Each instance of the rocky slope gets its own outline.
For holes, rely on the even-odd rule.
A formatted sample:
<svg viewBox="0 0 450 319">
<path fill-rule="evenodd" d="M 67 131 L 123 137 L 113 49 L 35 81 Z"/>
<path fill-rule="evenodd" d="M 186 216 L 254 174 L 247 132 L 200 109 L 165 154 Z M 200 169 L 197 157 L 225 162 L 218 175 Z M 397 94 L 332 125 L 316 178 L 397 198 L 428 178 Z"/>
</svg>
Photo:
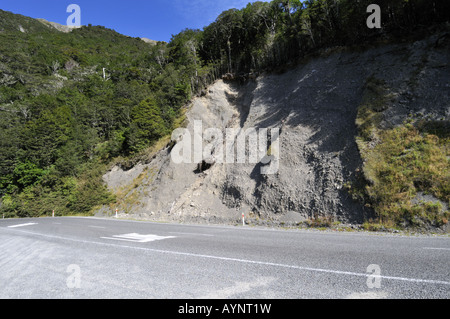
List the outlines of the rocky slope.
<svg viewBox="0 0 450 319">
<path fill-rule="evenodd" d="M 355 179 L 355 174 L 362 162 L 355 139 L 357 132 L 355 121 L 366 81 L 370 78 L 376 78 L 384 81 L 390 89 L 389 106 L 384 110 L 382 125 L 387 128 L 403 123 L 407 118 L 429 118 L 448 121 L 450 116 L 449 90 L 450 86 L 449 39 L 438 33 L 423 40 L 409 43 L 382 45 L 358 52 L 339 47 L 319 57 L 313 58 L 282 74 L 266 74 L 242 84 L 218 81 L 209 88 L 204 96 L 194 99 L 187 112 L 188 128 L 192 130 L 194 120 L 202 120 L 203 129 L 211 127 L 222 129 L 233 127 L 244 130 L 250 128 L 281 128 L 279 170 L 275 175 L 260 175 L 261 164 L 216 164 L 203 172 L 199 172 L 197 164 L 175 164 L 171 159 L 169 147 L 161 151 L 148 163 L 142 163 L 127 171 L 116 166 L 103 177 L 109 188 L 118 194 L 120 213 L 127 217 L 160 220 L 226 222 L 237 222 L 243 212 L 254 222 L 275 221 L 286 223 L 295 223 L 320 217 L 347 223 L 361 223 L 374 213 L 351 199 L 343 184 Z M 104 206 L 98 214 L 108 213 L 113 208 Z"/>
<path fill-rule="evenodd" d="M 75 29 L 76 28 L 80 28 L 76 26 L 72 26 L 62 25 L 61 24 L 45 20 L 46 19 L 35 19 L 38 21 L 42 23 L 50 28 L 52 28 L 56 30 L 64 33 L 68 33 Z"/>
</svg>

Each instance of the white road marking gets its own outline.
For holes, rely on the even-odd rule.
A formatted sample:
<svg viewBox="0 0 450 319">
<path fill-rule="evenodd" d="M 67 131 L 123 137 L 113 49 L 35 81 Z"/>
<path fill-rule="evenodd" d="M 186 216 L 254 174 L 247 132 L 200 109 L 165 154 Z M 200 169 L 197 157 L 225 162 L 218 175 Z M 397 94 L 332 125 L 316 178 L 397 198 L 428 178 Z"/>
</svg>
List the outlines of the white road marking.
<svg viewBox="0 0 450 319">
<path fill-rule="evenodd" d="M 87 227 L 91 228 L 102 229 L 106 229 L 106 227 L 98 226 L 93 226 L 91 225 Z"/>
<path fill-rule="evenodd" d="M 450 251 L 450 248 L 437 248 L 429 247 L 425 247 L 422 249 L 431 250 L 446 250 Z"/>
<path fill-rule="evenodd" d="M 135 233 L 130 233 L 132 234 L 116 235 L 112 236 L 114 237 L 100 237 L 103 239 L 117 240 L 126 241 L 136 242 L 140 243 L 144 243 L 161 240 L 173 238 L 177 238 L 173 236 L 167 236 L 147 235 L 143 235 Z"/>
<path fill-rule="evenodd" d="M 188 235 L 199 236 L 210 237 L 214 237 L 214 235 L 208 234 L 193 233 L 183 232 L 168 232 L 172 234 Z"/>
<path fill-rule="evenodd" d="M 14 228 L 23 227 L 35 225 L 38 223 L 27 223 L 25 224 L 20 224 L 16 225 L 8 226 L 8 228 Z"/>
</svg>

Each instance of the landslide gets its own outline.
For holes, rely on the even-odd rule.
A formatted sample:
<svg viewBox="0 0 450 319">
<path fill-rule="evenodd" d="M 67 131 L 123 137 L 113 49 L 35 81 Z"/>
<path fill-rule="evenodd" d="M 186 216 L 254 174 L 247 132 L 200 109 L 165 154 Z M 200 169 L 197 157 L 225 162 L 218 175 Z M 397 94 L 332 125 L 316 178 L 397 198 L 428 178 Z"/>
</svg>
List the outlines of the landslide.
<svg viewBox="0 0 450 319">
<path fill-rule="evenodd" d="M 122 217 L 169 221 L 224 223 L 237 223 L 244 212 L 252 223 L 264 224 L 271 223 L 296 224 L 310 220 L 324 219 L 346 223 L 359 224 L 376 217 L 375 211 L 353 198 L 348 188 L 360 178 L 365 165 L 357 141 L 359 133 L 356 121 L 369 84 L 374 79 L 388 89 L 383 106 L 378 112 L 378 127 L 385 129 L 395 128 L 408 120 L 430 119 L 448 123 L 450 112 L 449 94 L 450 78 L 448 37 L 441 40 L 443 34 L 436 34 L 420 41 L 380 45 L 362 50 L 335 48 L 317 57 L 313 57 L 282 73 L 268 73 L 242 83 L 218 80 L 206 90 L 205 95 L 194 99 L 187 109 L 187 128 L 192 130 L 194 120 L 201 120 L 205 128 L 281 128 L 280 141 L 280 166 L 277 174 L 263 176 L 259 172 L 260 164 L 216 164 L 199 173 L 197 164 L 174 164 L 170 156 L 171 146 L 164 148 L 149 161 L 140 163 L 130 170 L 115 166 L 104 177 L 104 181 L 117 196 L 119 211 Z M 103 207 L 98 214 L 110 214 L 114 207 Z"/>
</svg>

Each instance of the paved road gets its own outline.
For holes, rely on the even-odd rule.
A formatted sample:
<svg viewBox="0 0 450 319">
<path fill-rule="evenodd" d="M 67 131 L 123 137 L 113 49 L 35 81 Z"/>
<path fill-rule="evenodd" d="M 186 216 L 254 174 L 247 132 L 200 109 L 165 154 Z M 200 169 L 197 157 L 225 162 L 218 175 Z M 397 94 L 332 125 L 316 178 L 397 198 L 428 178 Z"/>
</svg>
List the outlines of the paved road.
<svg viewBox="0 0 450 319">
<path fill-rule="evenodd" d="M 38 219 L 0 220 L 0 298 L 144 298 L 195 299 L 199 298 L 266 299 L 339 298 L 450 298 L 450 237 L 415 237 L 358 233 L 335 233 L 298 230 L 290 231 L 243 227 L 180 225 L 91 218 L 44 218 Z"/>
</svg>

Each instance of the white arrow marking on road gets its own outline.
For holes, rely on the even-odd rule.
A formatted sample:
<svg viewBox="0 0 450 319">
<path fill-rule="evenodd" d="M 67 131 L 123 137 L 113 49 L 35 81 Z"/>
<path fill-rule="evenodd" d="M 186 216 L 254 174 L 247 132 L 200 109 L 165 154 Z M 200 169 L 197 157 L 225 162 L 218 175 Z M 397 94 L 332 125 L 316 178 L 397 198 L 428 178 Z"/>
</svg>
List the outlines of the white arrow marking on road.
<svg viewBox="0 0 450 319">
<path fill-rule="evenodd" d="M 38 223 L 27 223 L 25 224 L 20 224 L 16 225 L 8 226 L 8 228 L 15 228 L 29 226 L 35 225 Z"/>
<path fill-rule="evenodd" d="M 177 238 L 173 236 L 167 236 L 147 235 L 143 235 L 135 233 L 130 233 L 132 234 L 116 235 L 112 236 L 114 237 L 100 237 L 103 239 L 117 240 L 126 241 L 136 242 L 140 243 L 144 243 L 161 240 L 173 238 Z"/>
</svg>

